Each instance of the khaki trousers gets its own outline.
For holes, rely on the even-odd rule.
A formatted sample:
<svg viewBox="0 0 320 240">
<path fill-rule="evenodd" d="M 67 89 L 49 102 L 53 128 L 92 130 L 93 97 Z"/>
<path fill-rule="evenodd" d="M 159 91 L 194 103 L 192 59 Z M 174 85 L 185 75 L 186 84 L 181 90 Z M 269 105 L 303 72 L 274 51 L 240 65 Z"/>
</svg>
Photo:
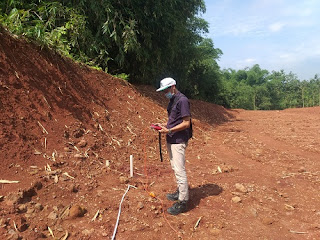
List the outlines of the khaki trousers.
<svg viewBox="0 0 320 240">
<path fill-rule="evenodd" d="M 174 144 L 167 143 L 167 147 L 169 155 L 171 166 L 174 172 L 176 179 L 177 184 L 179 191 L 179 201 L 185 201 L 189 200 L 189 197 L 188 184 L 185 166 L 185 153 L 188 143 Z"/>
</svg>

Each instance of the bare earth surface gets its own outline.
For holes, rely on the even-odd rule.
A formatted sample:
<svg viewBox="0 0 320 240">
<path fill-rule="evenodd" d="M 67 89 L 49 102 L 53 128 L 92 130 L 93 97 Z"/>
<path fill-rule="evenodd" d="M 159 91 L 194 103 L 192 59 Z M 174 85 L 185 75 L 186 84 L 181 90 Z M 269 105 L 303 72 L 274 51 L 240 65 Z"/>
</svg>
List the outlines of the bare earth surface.
<svg viewBox="0 0 320 240">
<path fill-rule="evenodd" d="M 167 193 L 175 190 L 174 178 L 165 149 L 165 140 L 162 136 L 163 162 L 159 160 L 158 133 L 150 129 L 150 123 L 166 121 L 166 99 L 152 88 L 145 86 L 132 86 L 124 81 L 74 63 L 53 53 L 12 37 L 1 31 L 0 36 L 0 179 L 20 182 L 0 184 L 0 239 L 111 239 L 117 219 L 120 201 L 129 184 L 135 187 L 129 190 L 123 201 L 116 239 L 300 239 L 320 239 L 320 107 L 279 111 L 259 111 L 227 110 L 220 106 L 191 99 L 194 134 L 187 150 L 187 172 L 189 180 L 191 197 L 187 212 L 177 216 L 169 216 L 165 210 L 173 204 L 164 198 Z M 134 178 L 129 178 L 129 155 L 134 157 Z"/>
</svg>

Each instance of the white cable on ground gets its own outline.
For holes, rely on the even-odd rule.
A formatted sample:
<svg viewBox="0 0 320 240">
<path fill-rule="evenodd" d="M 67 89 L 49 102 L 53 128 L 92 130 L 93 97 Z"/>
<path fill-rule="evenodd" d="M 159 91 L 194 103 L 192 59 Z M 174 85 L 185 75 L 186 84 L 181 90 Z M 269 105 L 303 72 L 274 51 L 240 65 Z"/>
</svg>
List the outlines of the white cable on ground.
<svg viewBox="0 0 320 240">
<path fill-rule="evenodd" d="M 125 196 L 129 190 L 131 188 L 129 187 L 135 188 L 137 188 L 131 185 L 128 185 L 128 187 L 122 198 L 119 206 L 119 210 L 117 219 L 115 227 L 112 238 L 112 240 L 116 239 L 115 238 L 115 234 L 116 236 L 117 229 L 119 222 L 121 211 L 121 206 Z"/>
</svg>

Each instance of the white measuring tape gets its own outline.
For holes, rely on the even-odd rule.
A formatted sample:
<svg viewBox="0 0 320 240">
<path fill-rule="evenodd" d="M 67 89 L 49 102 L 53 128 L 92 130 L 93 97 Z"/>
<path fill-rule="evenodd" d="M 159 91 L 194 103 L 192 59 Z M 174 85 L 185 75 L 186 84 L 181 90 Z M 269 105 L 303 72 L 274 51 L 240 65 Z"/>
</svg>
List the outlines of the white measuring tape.
<svg viewBox="0 0 320 240">
<path fill-rule="evenodd" d="M 129 187 L 136 188 L 135 186 L 129 185 L 128 186 L 128 187 L 122 198 L 119 206 L 119 210 L 117 219 L 115 227 L 113 234 L 112 239 L 113 240 L 115 239 L 115 234 L 116 236 L 117 229 L 119 222 L 121 211 L 121 206 L 125 196 L 129 190 L 131 188 Z"/>
</svg>

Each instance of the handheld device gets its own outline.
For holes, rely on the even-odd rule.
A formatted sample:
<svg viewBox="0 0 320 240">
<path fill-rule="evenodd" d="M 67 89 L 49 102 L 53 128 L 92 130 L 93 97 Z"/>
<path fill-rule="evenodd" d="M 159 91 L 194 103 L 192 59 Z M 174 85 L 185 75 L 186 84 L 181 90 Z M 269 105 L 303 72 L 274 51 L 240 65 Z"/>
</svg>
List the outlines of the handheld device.
<svg viewBox="0 0 320 240">
<path fill-rule="evenodd" d="M 160 130 L 163 128 L 157 125 L 151 124 L 151 128 L 152 128 L 156 130 Z"/>
</svg>

